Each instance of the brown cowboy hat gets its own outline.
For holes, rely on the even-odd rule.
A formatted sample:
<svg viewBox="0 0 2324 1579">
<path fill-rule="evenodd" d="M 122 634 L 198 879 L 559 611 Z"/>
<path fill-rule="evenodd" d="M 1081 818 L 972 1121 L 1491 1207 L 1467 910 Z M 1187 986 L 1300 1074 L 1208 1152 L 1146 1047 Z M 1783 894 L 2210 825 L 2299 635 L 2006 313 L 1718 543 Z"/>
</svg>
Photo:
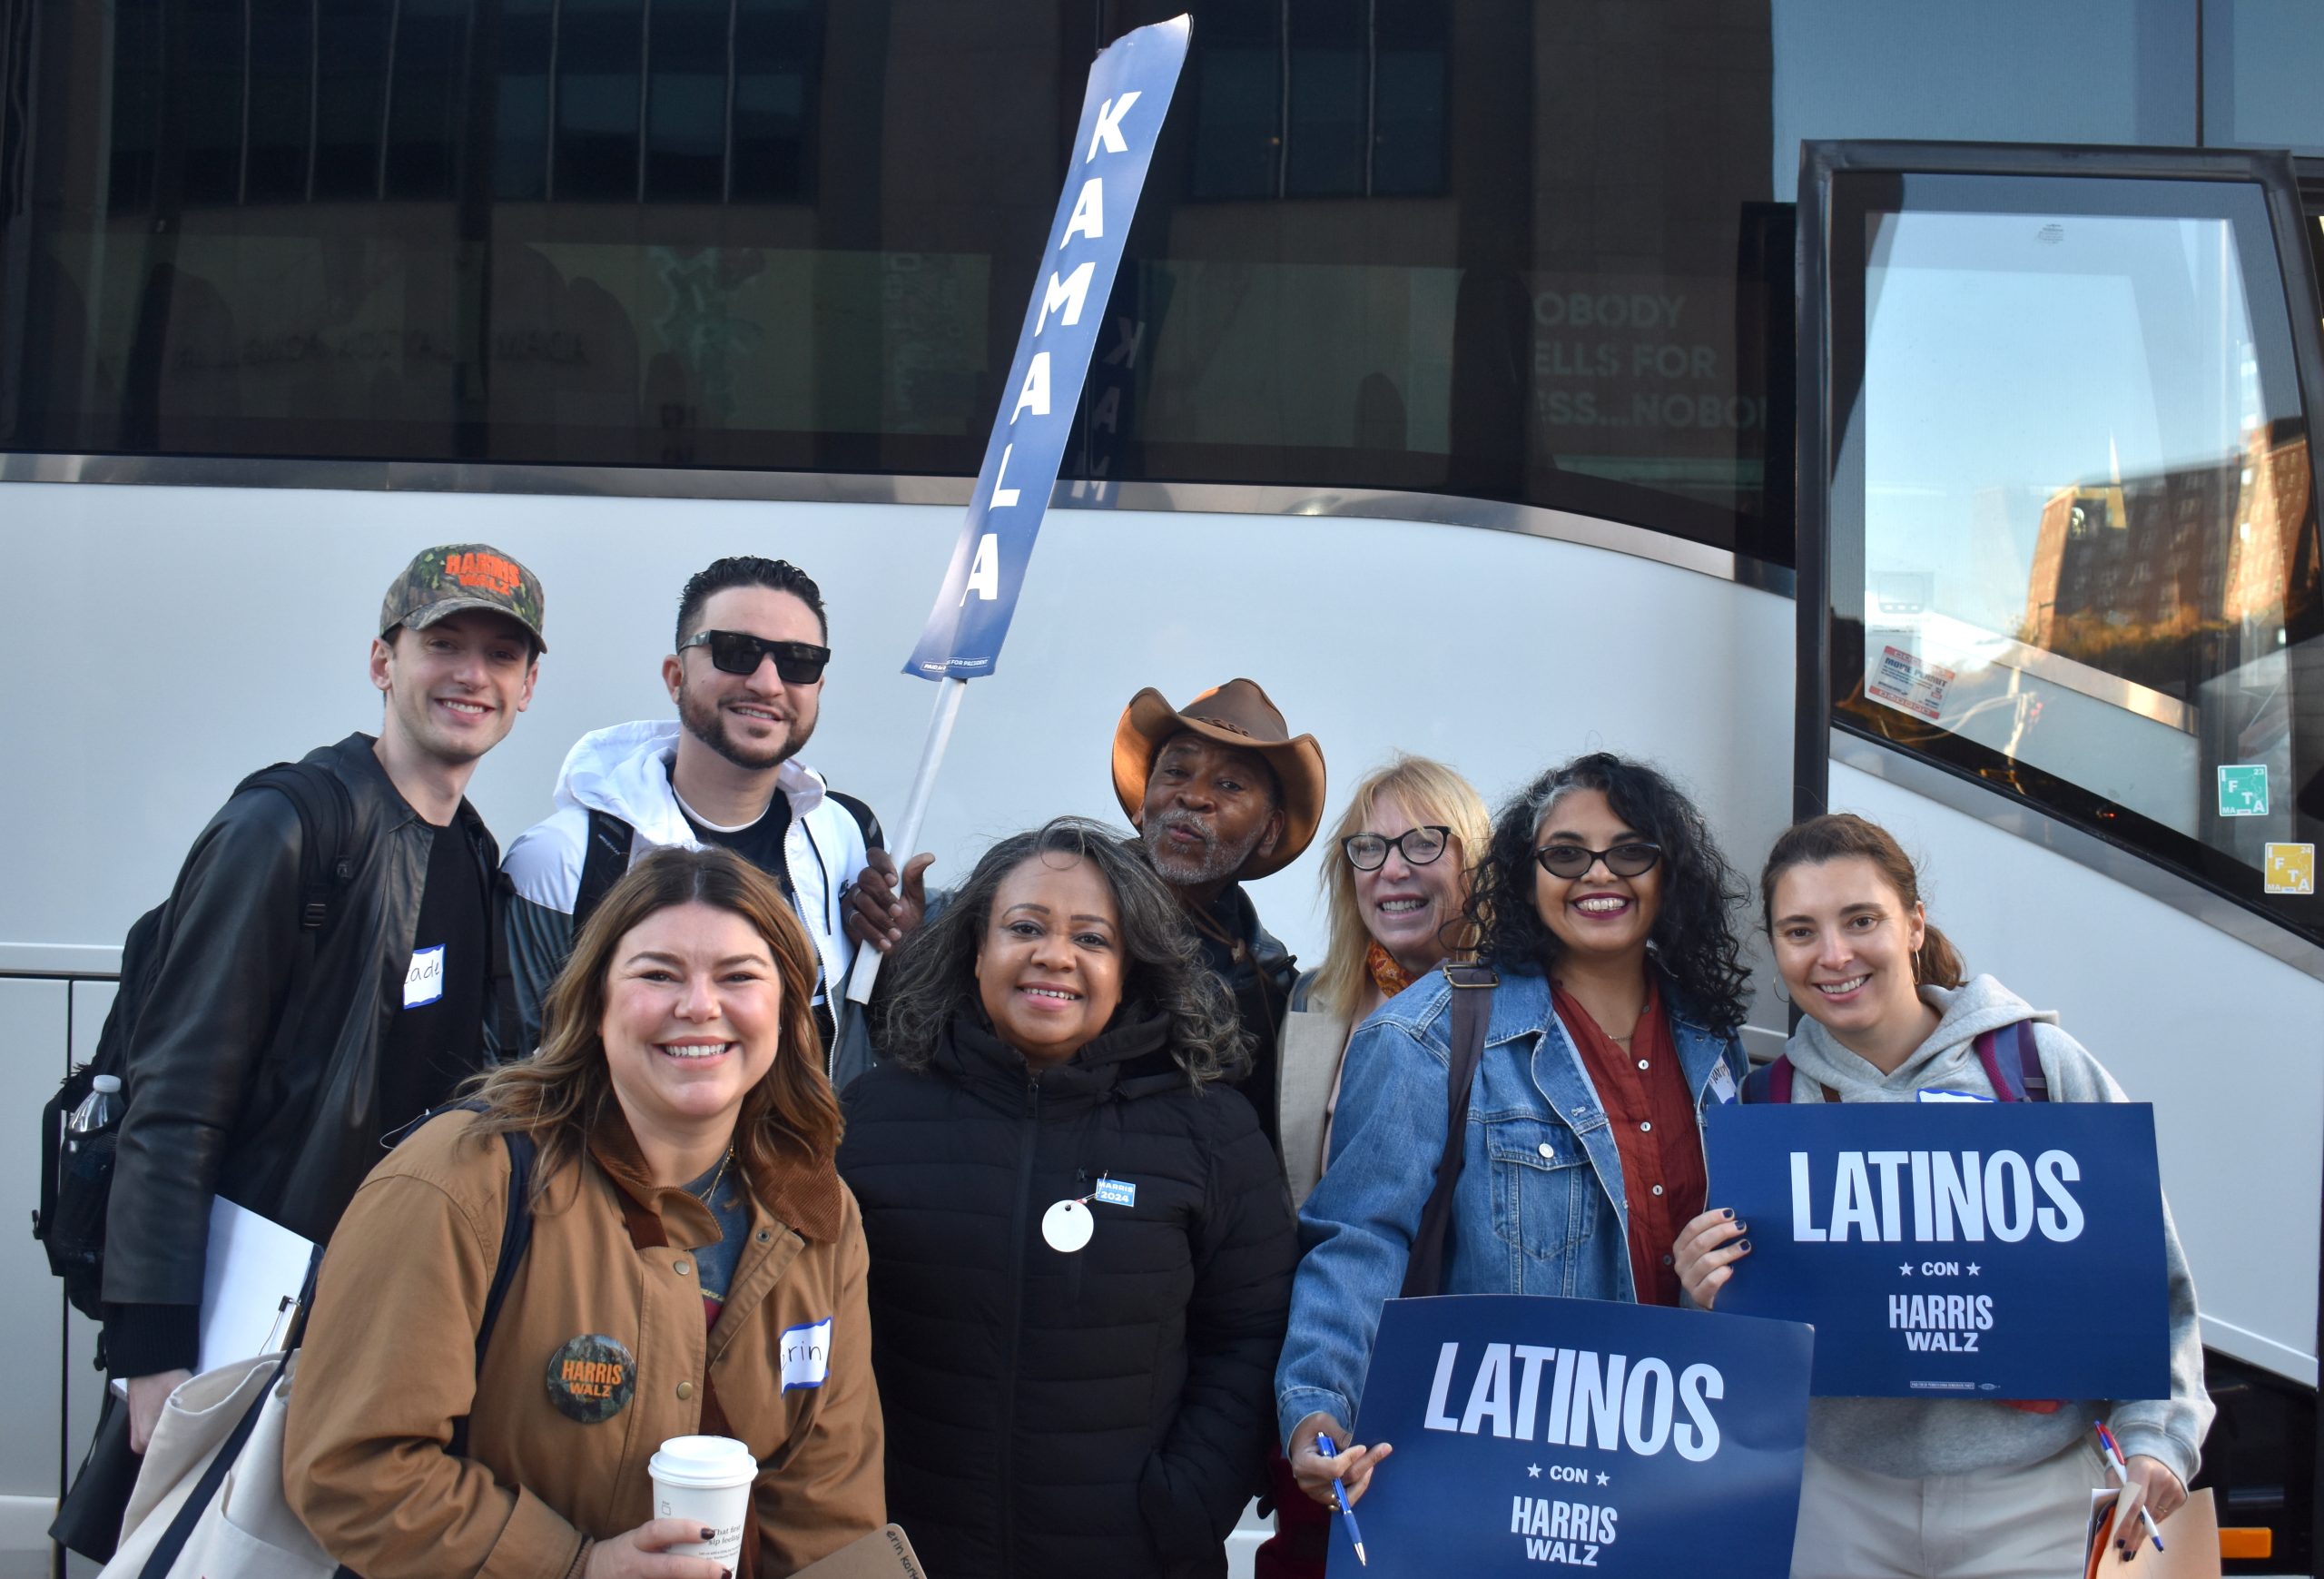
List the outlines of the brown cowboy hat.
<svg viewBox="0 0 2324 1579">
<path fill-rule="evenodd" d="M 1173 708 L 1157 688 L 1144 688 L 1132 698 L 1118 722 L 1112 750 L 1113 778 L 1119 804 L 1135 824 L 1141 814 L 1153 757 L 1164 743 L 1183 732 L 1258 755 L 1275 772 L 1281 792 L 1285 827 L 1271 854 L 1254 858 L 1238 875 L 1246 881 L 1264 877 L 1291 864 L 1310 845 L 1321 822 L 1326 785 L 1324 757 L 1311 735 L 1290 737 L 1283 715 L 1258 685 L 1246 678 L 1236 678 L 1200 694 L 1182 710 Z"/>
</svg>

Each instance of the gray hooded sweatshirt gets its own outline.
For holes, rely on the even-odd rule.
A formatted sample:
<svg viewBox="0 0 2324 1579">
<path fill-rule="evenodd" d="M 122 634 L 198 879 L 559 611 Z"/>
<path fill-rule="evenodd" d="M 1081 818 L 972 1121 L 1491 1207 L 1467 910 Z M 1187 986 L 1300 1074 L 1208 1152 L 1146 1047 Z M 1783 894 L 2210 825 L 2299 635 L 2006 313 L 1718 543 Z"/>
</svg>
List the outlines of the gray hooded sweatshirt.
<svg viewBox="0 0 2324 1579">
<path fill-rule="evenodd" d="M 1902 1479 L 2019 1466 L 2043 1461 L 2090 1432 L 2092 1420 L 2105 1416 L 2125 1456 L 2151 1455 L 2186 1482 L 2192 1478 L 2214 1410 L 2203 1384 L 2203 1363 L 2194 1289 L 2166 1202 L 2164 1215 L 2171 1326 L 2171 1397 L 2164 1401 L 2072 1402 L 2051 1415 L 2034 1414 L 1988 1401 L 1840 1397 L 1814 1399 L 1810 1410 L 1809 1446 L 1828 1460 Z M 1913 1101 L 1921 1089 L 1940 1088 L 1991 1096 L 1994 1088 L 1972 1043 L 1983 1032 L 2030 1019 L 2052 1100 L 2121 1102 L 2127 1096 L 2097 1061 L 2057 1023 L 2054 1012 L 2035 1011 L 1988 975 L 1956 989 L 1921 987 L 1921 997 L 1942 1016 L 1936 1030 L 1890 1075 L 1840 1045 L 1816 1020 L 1804 1018 L 1786 1051 L 1800 1080 L 1794 1083 L 1794 1101 L 1821 1100 L 1818 1085 L 1846 1101 Z"/>
</svg>

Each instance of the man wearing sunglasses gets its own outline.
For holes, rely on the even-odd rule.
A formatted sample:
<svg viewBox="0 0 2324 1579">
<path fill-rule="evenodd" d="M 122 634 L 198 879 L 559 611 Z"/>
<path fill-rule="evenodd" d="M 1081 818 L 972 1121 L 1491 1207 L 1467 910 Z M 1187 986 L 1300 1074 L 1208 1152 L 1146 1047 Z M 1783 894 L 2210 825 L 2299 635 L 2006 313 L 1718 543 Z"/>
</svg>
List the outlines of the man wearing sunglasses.
<svg viewBox="0 0 2324 1579">
<path fill-rule="evenodd" d="M 822 970 L 814 1012 L 828 1049 L 833 1037 L 830 984 L 843 982 L 854 948 L 845 931 L 843 895 L 881 839 L 877 819 L 862 801 L 832 791 L 822 775 L 797 758 L 815 729 L 828 646 L 828 621 L 815 581 L 787 561 L 730 556 L 691 577 L 681 597 L 674 649 L 660 666 L 678 718 L 622 724 L 588 734 L 569 752 L 556 790 L 556 810 L 512 844 L 505 866 L 517 889 L 508 931 L 526 1051 L 537 1045 L 541 999 L 564 962 L 580 926 L 632 862 L 655 847 L 719 845 L 734 850 L 776 879 L 816 945 Z"/>
</svg>

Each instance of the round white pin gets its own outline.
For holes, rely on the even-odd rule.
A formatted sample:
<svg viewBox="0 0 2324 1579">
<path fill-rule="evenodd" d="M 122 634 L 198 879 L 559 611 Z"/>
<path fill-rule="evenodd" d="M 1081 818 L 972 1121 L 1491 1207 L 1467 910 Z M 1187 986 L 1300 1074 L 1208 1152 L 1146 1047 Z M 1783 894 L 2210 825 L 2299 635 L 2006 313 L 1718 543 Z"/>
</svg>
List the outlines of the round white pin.
<svg viewBox="0 0 2324 1579">
<path fill-rule="evenodd" d="M 1081 1201 L 1068 1199 L 1056 1202 L 1045 1211 L 1041 1223 L 1041 1230 L 1045 1240 L 1052 1248 L 1064 1253 L 1078 1252 L 1086 1247 L 1092 1238 L 1094 1223 L 1092 1215 Z"/>
</svg>

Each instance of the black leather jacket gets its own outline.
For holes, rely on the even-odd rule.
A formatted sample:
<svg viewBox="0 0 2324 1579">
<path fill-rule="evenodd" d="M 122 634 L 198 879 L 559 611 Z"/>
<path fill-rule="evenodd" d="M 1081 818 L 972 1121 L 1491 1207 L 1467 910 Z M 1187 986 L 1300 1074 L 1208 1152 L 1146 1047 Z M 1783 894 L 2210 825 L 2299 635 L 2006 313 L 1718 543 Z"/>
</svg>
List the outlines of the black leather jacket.
<svg viewBox="0 0 2324 1579">
<path fill-rule="evenodd" d="M 346 785 L 353 814 L 345 849 L 352 866 L 320 933 L 303 934 L 299 923 L 300 819 L 284 794 L 260 788 L 231 799 L 197 837 L 157 937 L 155 974 L 126 1055 L 125 1105 L 107 1222 L 103 1295 L 111 1307 L 107 1344 L 114 1374 L 131 1376 L 193 1364 L 192 1311 L 202 1297 L 211 1197 L 220 1195 L 319 1242 L 325 1240 L 362 1179 L 384 1153 L 384 1133 L 415 1115 L 379 1112 L 377 1058 L 409 965 L 434 829 L 402 799 L 373 754 L 373 737 L 359 733 L 308 755 Z M 448 829 L 471 841 L 493 908 L 487 936 L 502 937 L 497 845 L 465 800 Z M 505 1037 L 511 1002 L 504 959 L 495 957 L 487 998 L 496 1026 L 480 1029 L 476 1065 L 487 1062 L 486 1036 Z M 301 953 L 315 950 L 298 1002 L 288 1003 Z"/>
</svg>

